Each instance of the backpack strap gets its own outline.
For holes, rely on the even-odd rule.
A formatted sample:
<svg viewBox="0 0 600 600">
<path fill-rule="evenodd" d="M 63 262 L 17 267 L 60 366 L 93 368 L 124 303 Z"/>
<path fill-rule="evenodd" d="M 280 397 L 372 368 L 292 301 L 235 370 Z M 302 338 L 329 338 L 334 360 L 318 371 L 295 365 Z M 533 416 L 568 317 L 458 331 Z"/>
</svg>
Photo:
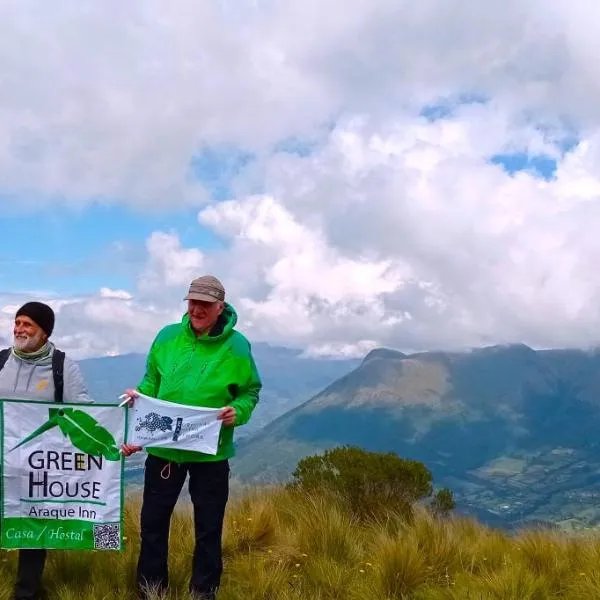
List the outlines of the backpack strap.
<svg viewBox="0 0 600 600">
<path fill-rule="evenodd" d="M 64 388 L 64 371 L 65 353 L 55 348 L 52 358 L 52 369 L 54 382 L 55 394 L 54 400 L 57 402 L 63 402 Z"/>
<path fill-rule="evenodd" d="M 6 363 L 10 355 L 10 349 L 4 349 L 0 350 L 0 370 L 3 370 L 2 369 Z"/>
</svg>

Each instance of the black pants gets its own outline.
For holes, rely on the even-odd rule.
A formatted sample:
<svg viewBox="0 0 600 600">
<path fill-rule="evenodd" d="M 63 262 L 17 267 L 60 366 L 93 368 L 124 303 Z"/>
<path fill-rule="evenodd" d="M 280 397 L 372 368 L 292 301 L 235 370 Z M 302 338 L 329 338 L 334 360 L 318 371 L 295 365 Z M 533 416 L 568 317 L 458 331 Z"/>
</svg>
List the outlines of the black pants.
<svg viewBox="0 0 600 600">
<path fill-rule="evenodd" d="M 42 597 L 41 581 L 47 553 L 45 549 L 21 549 L 19 552 L 17 575 L 14 591 L 14 600 L 36 600 Z"/>
<path fill-rule="evenodd" d="M 141 513 L 141 547 L 137 572 L 138 587 L 143 596 L 146 589 L 165 590 L 168 585 L 168 539 L 172 513 L 188 473 L 190 494 L 194 509 L 195 549 L 192 561 L 192 571 L 189 588 L 191 593 L 200 597 L 214 598 L 220 583 L 222 571 L 222 530 L 225 509 L 229 493 L 229 461 L 176 464 L 150 455 L 146 458 L 143 503 Z"/>
</svg>

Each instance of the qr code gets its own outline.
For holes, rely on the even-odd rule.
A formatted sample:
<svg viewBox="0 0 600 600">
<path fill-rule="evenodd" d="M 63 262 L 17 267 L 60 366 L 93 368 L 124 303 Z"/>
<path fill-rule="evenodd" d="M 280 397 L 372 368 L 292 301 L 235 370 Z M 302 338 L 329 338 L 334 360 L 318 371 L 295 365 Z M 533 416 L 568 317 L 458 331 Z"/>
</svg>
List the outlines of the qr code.
<svg viewBox="0 0 600 600">
<path fill-rule="evenodd" d="M 94 549 L 120 549 L 120 524 L 116 524 L 96 524 L 93 529 L 94 543 Z"/>
</svg>

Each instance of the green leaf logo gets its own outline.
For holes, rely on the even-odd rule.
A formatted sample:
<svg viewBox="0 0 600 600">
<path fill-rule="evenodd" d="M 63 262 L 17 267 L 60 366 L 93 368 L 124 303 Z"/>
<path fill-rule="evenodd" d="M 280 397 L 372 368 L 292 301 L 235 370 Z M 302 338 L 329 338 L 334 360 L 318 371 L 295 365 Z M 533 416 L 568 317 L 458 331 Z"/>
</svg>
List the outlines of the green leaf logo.
<svg viewBox="0 0 600 600">
<path fill-rule="evenodd" d="M 93 456 L 102 456 L 108 460 L 117 461 L 122 459 L 115 440 L 111 433 L 103 427 L 90 415 L 79 409 L 65 408 L 63 409 L 49 409 L 49 420 L 29 435 L 16 446 L 11 451 L 21 446 L 51 429 L 58 426 L 64 436 L 69 438 L 72 444 L 81 451 Z"/>
</svg>

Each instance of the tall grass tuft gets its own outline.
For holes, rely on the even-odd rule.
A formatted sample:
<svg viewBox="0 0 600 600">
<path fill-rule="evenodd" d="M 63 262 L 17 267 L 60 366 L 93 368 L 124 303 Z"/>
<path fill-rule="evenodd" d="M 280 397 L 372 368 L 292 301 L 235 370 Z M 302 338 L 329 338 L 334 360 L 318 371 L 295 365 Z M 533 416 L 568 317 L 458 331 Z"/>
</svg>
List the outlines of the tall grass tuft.
<svg viewBox="0 0 600 600">
<path fill-rule="evenodd" d="M 427 581 L 428 573 L 425 554 L 420 551 L 415 537 L 411 535 L 404 537 L 393 537 L 385 533 L 375 540 L 370 553 L 373 561 L 375 574 L 375 585 L 378 592 L 378 596 L 382 598 L 401 599 L 409 598 L 419 587 Z"/>
<path fill-rule="evenodd" d="M 435 518 L 427 511 L 416 508 L 409 519 L 403 512 L 383 510 L 368 520 L 358 518 L 341 497 L 281 488 L 248 490 L 244 495 L 232 499 L 227 512 L 224 534 L 224 576 L 218 600 L 589 600 L 600 597 L 600 540 L 591 534 L 577 537 L 535 529 L 510 535 L 486 527 L 469 518 Z M 126 549 L 123 553 L 50 551 L 44 578 L 50 600 L 135 600 L 135 570 L 139 547 L 139 497 L 130 497 L 125 516 Z M 183 501 L 173 517 L 170 542 L 170 588 L 163 600 L 186 600 L 193 548 L 193 515 Z M 17 552 L 0 551 L 0 600 L 10 600 L 16 565 Z"/>
</svg>

